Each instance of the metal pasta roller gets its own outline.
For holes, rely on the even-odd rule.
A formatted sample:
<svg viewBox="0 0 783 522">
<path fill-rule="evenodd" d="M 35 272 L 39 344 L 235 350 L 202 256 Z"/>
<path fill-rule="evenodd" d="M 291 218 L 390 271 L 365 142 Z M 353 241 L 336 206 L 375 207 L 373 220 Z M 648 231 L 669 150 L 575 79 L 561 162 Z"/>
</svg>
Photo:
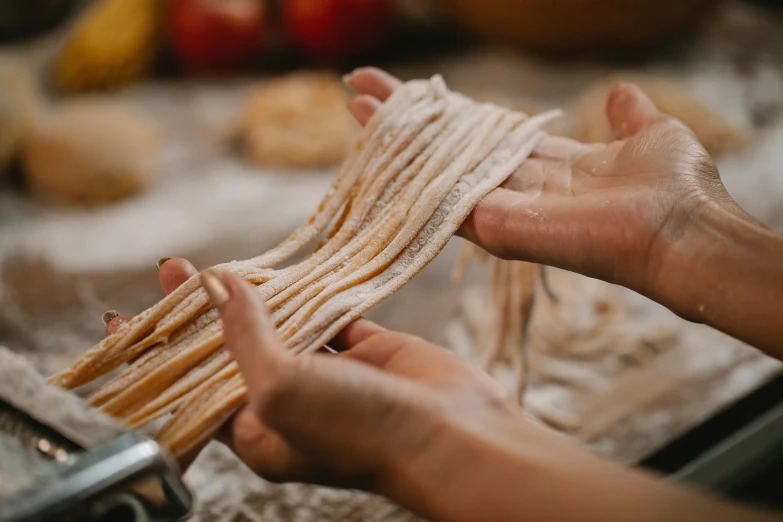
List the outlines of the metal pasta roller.
<svg viewBox="0 0 783 522">
<path fill-rule="evenodd" d="M 85 405 L 77 396 L 52 386 L 21 357 L 0 347 L 0 522 L 65 521 L 159 522 L 181 520 L 189 515 L 193 501 L 191 493 L 181 481 L 176 464 L 155 441 L 136 433 L 125 431 L 109 417 Z"/>
</svg>

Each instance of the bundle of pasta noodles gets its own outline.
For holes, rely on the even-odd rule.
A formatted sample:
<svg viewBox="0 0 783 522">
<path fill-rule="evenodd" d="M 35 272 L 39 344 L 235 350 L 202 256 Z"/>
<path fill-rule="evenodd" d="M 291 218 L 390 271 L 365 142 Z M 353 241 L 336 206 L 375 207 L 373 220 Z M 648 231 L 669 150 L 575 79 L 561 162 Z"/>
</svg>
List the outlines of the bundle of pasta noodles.
<svg viewBox="0 0 783 522">
<path fill-rule="evenodd" d="M 532 117 L 490 104 L 482 104 L 448 90 L 439 75 L 431 79 L 411 81 L 398 88 L 370 120 L 325 197 L 308 222 L 273 249 L 253 259 L 217 265 L 216 270 L 232 272 L 253 284 L 268 305 L 285 346 L 298 355 L 320 349 L 350 322 L 403 286 L 439 253 L 477 203 L 515 171 L 525 161 L 544 134 L 541 128 L 558 115 L 555 111 Z M 157 304 L 143 312 L 82 356 L 72 367 L 52 377 L 51 382 L 72 390 L 127 363 L 127 368 L 88 397 L 89 403 L 136 429 L 173 413 L 156 437 L 178 457 L 197 449 L 246 401 L 246 388 L 237 366 L 223 344 L 222 325 L 197 276 L 192 278 Z M 309 256 L 285 268 L 275 268 L 321 237 Z"/>
</svg>

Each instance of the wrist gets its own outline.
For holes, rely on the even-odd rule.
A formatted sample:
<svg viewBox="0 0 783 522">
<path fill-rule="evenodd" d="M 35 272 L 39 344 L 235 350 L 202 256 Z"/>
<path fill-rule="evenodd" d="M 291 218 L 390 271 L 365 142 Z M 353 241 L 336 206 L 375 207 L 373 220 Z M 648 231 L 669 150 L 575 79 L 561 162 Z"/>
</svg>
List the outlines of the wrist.
<svg viewBox="0 0 783 522">
<path fill-rule="evenodd" d="M 641 522 L 694 519 L 707 520 L 742 520 L 768 522 L 774 519 L 771 515 L 720 502 L 685 488 L 678 488 L 655 477 L 631 470 L 589 454 L 552 431 L 533 424 L 519 414 L 505 415 L 479 412 L 471 419 L 461 418 L 444 424 L 429 454 L 414 458 L 387 475 L 379 492 L 411 511 L 432 521 L 471 522 L 475 520 L 512 521 L 523 519 L 534 521 L 555 521 L 578 520 L 585 522 L 632 519 Z"/>
<path fill-rule="evenodd" d="M 422 454 L 398 460 L 398 465 L 385 475 L 379 492 L 408 509 L 430 520 L 455 522 L 479 520 L 512 520 L 533 508 L 531 501 L 546 503 L 547 499 L 536 499 L 539 488 L 530 483 L 558 475 L 562 469 L 575 468 L 598 460 L 558 434 L 529 422 L 515 404 L 500 411 L 494 408 L 467 413 L 463 411 L 459 418 L 442 420 L 430 446 Z M 555 488 L 543 488 L 557 496 Z"/>
<path fill-rule="evenodd" d="M 702 205 L 693 214 L 677 239 L 658 249 L 657 261 L 642 293 L 662 304 L 685 319 L 709 325 L 764 349 L 769 342 L 779 343 L 780 339 L 769 327 L 777 322 L 769 315 L 783 297 L 783 237 L 710 201 Z"/>
</svg>

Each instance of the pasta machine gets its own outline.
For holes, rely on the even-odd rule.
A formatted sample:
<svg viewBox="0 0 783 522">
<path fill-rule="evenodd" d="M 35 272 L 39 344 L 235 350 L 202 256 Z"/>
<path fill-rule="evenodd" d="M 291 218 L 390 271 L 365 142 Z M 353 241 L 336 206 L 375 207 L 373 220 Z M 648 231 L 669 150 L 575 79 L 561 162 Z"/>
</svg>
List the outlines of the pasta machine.
<svg viewBox="0 0 783 522">
<path fill-rule="evenodd" d="M 83 404 L 77 396 L 49 385 L 24 359 L 0 348 L 0 522 L 64 521 L 163 522 L 181 520 L 190 514 L 193 496 L 180 479 L 176 464 L 162 447 L 143 434 L 125 431 L 109 418 Z"/>
</svg>

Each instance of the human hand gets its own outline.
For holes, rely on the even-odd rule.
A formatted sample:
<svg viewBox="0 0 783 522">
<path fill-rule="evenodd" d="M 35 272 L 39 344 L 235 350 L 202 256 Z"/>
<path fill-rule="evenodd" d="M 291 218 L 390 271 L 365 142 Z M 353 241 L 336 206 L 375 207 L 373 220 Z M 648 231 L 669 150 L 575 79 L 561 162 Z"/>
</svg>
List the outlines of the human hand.
<svg viewBox="0 0 783 522">
<path fill-rule="evenodd" d="M 340 350 L 339 356 L 325 353 L 295 358 L 283 350 L 262 301 L 249 285 L 227 273 L 224 277 L 232 298 L 219 306 L 223 320 L 226 346 L 233 351 L 249 389 L 249 403 L 226 424 L 217 439 L 229 446 L 254 471 L 268 480 L 306 482 L 363 489 L 386 495 L 408 508 L 436 519 L 461 508 L 451 498 L 471 499 L 471 506 L 447 520 L 475 520 L 487 493 L 471 485 L 470 474 L 448 477 L 456 458 L 467 468 L 484 461 L 485 452 L 504 454 L 524 439 L 530 452 L 576 458 L 584 454 L 551 432 L 528 421 L 515 402 L 487 375 L 451 354 L 419 338 L 387 330 L 362 318 L 345 328 L 329 346 Z M 198 271 L 185 259 L 171 259 L 159 266 L 161 283 L 167 294 Z M 106 327 L 110 334 L 131 316 L 115 316 Z"/>
<path fill-rule="evenodd" d="M 673 250 L 701 246 L 696 242 L 682 241 L 706 213 L 724 213 L 750 223 L 759 224 L 732 200 L 721 181 L 715 164 L 691 132 L 676 120 L 659 112 L 652 102 L 634 85 L 626 83 L 615 86 L 608 100 L 607 117 L 620 139 L 609 144 L 583 144 L 566 138 L 550 136 L 544 139 L 525 163 L 501 186 L 485 196 L 463 225 L 459 233 L 498 257 L 531 261 L 566 269 L 629 287 L 645 295 L 667 301 L 660 286 L 662 278 L 669 284 L 680 275 L 667 262 Z M 382 71 L 364 67 L 351 74 L 347 81 L 360 94 L 348 105 L 358 121 L 364 124 L 400 82 Z M 665 303 L 679 312 L 677 303 Z"/>
<path fill-rule="evenodd" d="M 496 411 L 505 416 L 520 416 L 519 409 L 498 384 L 482 372 L 451 354 L 417 337 L 387 330 L 365 319 L 359 319 L 346 328 L 329 344 L 339 355 L 324 353 L 298 358 L 288 353 L 279 340 L 264 303 L 250 285 L 228 273 L 221 278 L 231 298 L 224 302 L 213 297 L 213 302 L 222 314 L 225 345 L 232 351 L 248 386 L 249 405 L 232 421 L 232 432 L 227 442 L 252 469 L 265 478 L 278 481 L 301 481 L 378 490 L 378 481 L 389 477 L 394 470 L 430 456 L 433 444 L 442 444 L 446 423 L 468 420 L 475 411 Z M 205 287 L 209 290 L 209 283 L 202 274 Z"/>
<path fill-rule="evenodd" d="M 433 420 L 439 417 L 434 411 L 450 411 L 455 418 L 465 418 L 455 410 L 490 408 L 519 417 L 519 408 L 497 383 L 484 373 L 453 355 L 415 336 L 387 330 L 368 320 L 360 319 L 350 324 L 329 344 L 339 355 L 323 353 L 311 358 L 292 358 L 281 364 L 288 370 L 270 370 L 269 364 L 244 360 L 243 354 L 260 343 L 269 353 L 287 357 L 270 324 L 265 306 L 249 287 L 227 273 L 225 279 L 236 298 L 222 309 L 227 346 L 234 352 L 250 388 L 251 400 L 254 395 L 272 393 L 275 399 L 268 404 L 254 405 L 239 412 L 220 434 L 219 440 L 227 444 L 256 472 L 267 479 L 278 481 L 296 480 L 374 489 L 370 479 L 383 463 L 380 445 L 427 443 Z M 158 264 L 160 284 L 167 295 L 199 271 L 189 262 L 181 258 L 163 258 Z M 309 427 L 294 436 L 303 438 L 304 450 L 291 443 L 261 420 L 267 415 L 287 417 L 291 410 L 301 409 L 295 419 Z M 310 438 L 317 440 L 327 439 L 336 446 L 329 451 L 318 451 L 318 455 L 329 455 L 330 461 L 306 458 Z M 133 317 L 111 311 L 103 315 L 108 336 Z M 393 442 L 397 431 L 403 431 L 408 442 Z M 426 423 L 411 421 L 416 411 Z M 366 449 L 356 445 L 357 440 L 366 442 Z M 355 441 L 348 448 L 342 444 L 345 440 Z M 352 455 L 340 455 L 335 451 L 346 451 Z"/>
</svg>

